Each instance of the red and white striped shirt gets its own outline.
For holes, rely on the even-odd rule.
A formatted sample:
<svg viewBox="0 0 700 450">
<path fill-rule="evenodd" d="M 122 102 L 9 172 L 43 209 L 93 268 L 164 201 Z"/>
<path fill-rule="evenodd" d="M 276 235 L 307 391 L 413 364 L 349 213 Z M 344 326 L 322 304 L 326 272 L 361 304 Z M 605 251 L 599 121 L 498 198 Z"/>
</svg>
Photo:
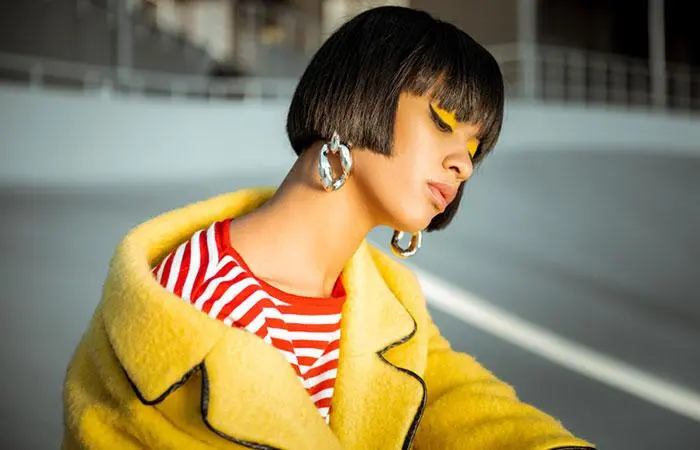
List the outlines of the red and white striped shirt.
<svg viewBox="0 0 700 450">
<path fill-rule="evenodd" d="M 230 218 L 210 225 L 207 229 L 197 231 L 193 236 L 164 258 L 153 270 L 153 274 L 161 285 L 190 303 L 199 310 L 233 327 L 243 328 L 255 334 L 280 351 L 291 365 L 324 419 L 328 423 L 338 364 L 341 312 L 346 295 L 339 277 L 331 296 L 327 298 L 305 297 L 290 294 L 280 290 L 257 278 L 250 270 L 243 259 L 230 245 L 229 234 Z"/>
</svg>

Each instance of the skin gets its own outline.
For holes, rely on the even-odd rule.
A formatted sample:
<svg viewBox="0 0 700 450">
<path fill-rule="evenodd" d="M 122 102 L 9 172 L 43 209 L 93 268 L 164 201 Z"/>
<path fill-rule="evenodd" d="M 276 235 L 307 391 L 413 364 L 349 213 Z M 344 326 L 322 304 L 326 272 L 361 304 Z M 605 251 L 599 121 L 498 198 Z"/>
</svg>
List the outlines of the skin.
<svg viewBox="0 0 700 450">
<path fill-rule="evenodd" d="M 380 225 L 409 232 L 423 230 L 442 209 L 434 201 L 427 182 L 441 182 L 456 188 L 471 176 L 473 168 L 471 160 L 478 144 L 476 137 L 480 128 L 472 124 L 458 123 L 452 113 L 441 109 L 427 96 L 401 94 L 396 113 L 393 154 L 389 157 L 356 147 L 351 147 L 354 167 L 345 185 L 336 192 L 326 192 L 323 188 L 317 170 L 318 155 L 323 142 L 317 142 L 301 154 L 272 198 L 258 209 L 231 222 L 231 244 L 241 255 L 257 277 L 278 288 L 293 294 L 314 297 L 328 297 L 343 268 L 372 229 Z"/>
</svg>

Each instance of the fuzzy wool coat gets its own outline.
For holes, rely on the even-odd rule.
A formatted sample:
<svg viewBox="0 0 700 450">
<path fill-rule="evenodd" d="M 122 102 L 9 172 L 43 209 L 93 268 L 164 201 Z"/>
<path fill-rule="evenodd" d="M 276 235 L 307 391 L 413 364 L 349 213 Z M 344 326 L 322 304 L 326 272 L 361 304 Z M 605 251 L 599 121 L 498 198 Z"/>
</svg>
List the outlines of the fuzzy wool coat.
<svg viewBox="0 0 700 450">
<path fill-rule="evenodd" d="M 339 366 L 329 425 L 324 422 L 287 360 L 274 348 L 255 335 L 213 319 L 160 286 L 150 272 L 153 265 L 196 231 L 224 218 L 240 216 L 262 204 L 272 193 L 272 189 L 252 189 L 225 194 L 166 213 L 135 228 L 120 242 L 111 261 L 101 301 L 68 366 L 64 387 L 64 449 L 174 449 L 197 450 L 254 448 L 295 450 L 382 449 L 544 450 L 593 447 L 572 435 L 557 420 L 518 400 L 513 389 L 486 370 L 470 356 L 453 351 L 430 319 L 418 281 L 408 269 L 365 242 L 344 268 L 342 278 L 348 296 L 342 312 Z"/>
</svg>

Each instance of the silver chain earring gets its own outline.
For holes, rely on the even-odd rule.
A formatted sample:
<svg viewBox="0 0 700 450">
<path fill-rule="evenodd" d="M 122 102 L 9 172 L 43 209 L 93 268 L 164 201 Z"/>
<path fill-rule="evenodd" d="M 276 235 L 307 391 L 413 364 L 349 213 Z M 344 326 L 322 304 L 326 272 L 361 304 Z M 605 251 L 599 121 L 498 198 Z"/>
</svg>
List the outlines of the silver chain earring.
<svg viewBox="0 0 700 450">
<path fill-rule="evenodd" d="M 349 146 L 341 143 L 338 133 L 334 132 L 331 140 L 323 145 L 320 152 L 318 166 L 320 177 L 325 190 L 329 192 L 338 190 L 344 185 L 352 169 L 352 158 Z M 342 170 L 341 175 L 334 179 L 331 165 L 328 156 L 329 152 L 335 154 L 339 154 Z"/>
<path fill-rule="evenodd" d="M 391 240 L 391 249 L 394 255 L 400 258 L 404 259 L 415 255 L 422 245 L 422 232 L 413 233 L 409 245 L 405 249 L 401 247 L 399 242 L 405 233 L 403 231 L 395 230 Z"/>
</svg>

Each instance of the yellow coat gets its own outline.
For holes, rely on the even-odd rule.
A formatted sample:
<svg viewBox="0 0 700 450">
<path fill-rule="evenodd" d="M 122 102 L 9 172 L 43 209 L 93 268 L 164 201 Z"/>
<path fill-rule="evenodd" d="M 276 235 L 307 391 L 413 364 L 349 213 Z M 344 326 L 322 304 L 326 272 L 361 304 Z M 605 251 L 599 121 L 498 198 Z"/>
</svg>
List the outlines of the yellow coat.
<svg viewBox="0 0 700 450">
<path fill-rule="evenodd" d="M 65 449 L 241 449 L 329 450 L 342 449 L 467 449 L 471 450 L 585 448 L 592 446 L 568 433 L 556 420 L 517 399 L 513 389 L 493 376 L 470 356 L 452 351 L 430 319 L 418 282 L 409 270 L 365 242 L 345 267 L 343 278 L 348 296 L 343 309 L 339 364 L 330 424 L 326 425 L 286 359 L 277 350 L 254 335 L 210 318 L 159 285 L 149 269 L 181 242 L 216 220 L 240 215 L 260 205 L 273 191 L 252 189 L 221 195 L 159 216 L 133 229 L 117 247 L 104 285 L 102 299 L 68 367 L 64 388 Z"/>
</svg>

